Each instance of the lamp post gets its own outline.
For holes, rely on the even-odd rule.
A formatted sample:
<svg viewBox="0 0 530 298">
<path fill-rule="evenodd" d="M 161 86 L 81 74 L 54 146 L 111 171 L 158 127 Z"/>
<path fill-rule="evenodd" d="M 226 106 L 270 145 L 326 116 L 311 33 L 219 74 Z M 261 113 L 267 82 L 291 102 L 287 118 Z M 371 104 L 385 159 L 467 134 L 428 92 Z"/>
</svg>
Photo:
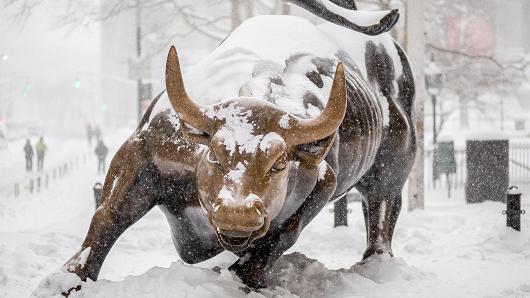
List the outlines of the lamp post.
<svg viewBox="0 0 530 298">
<path fill-rule="evenodd" d="M 440 92 L 442 84 L 442 74 L 439 67 L 435 62 L 433 57 L 431 57 L 431 60 L 425 69 L 425 84 L 427 91 L 431 97 L 432 106 L 433 112 L 433 144 L 434 146 L 437 142 L 436 114 L 437 97 Z"/>
</svg>

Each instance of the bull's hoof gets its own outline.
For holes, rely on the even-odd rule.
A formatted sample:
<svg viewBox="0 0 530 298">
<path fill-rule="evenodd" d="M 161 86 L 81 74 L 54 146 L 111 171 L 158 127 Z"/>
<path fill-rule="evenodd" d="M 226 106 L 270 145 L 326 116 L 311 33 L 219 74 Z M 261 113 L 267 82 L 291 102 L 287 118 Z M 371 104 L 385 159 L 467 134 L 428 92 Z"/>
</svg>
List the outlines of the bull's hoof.
<svg viewBox="0 0 530 298">
<path fill-rule="evenodd" d="M 235 273 L 241 280 L 249 289 L 254 290 L 262 289 L 267 287 L 266 277 L 245 266 L 237 265 L 237 263 L 229 267 L 229 270 Z"/>
<path fill-rule="evenodd" d="M 65 297 L 69 297 L 70 294 L 74 291 L 80 291 L 81 289 L 81 285 L 78 285 L 78 286 L 71 288 L 66 291 L 62 292 L 61 295 Z"/>
<path fill-rule="evenodd" d="M 367 248 L 363 255 L 363 262 L 370 257 L 376 255 L 388 255 L 391 257 L 393 257 L 393 253 L 391 249 L 391 248 L 381 245 L 372 245 Z"/>
</svg>

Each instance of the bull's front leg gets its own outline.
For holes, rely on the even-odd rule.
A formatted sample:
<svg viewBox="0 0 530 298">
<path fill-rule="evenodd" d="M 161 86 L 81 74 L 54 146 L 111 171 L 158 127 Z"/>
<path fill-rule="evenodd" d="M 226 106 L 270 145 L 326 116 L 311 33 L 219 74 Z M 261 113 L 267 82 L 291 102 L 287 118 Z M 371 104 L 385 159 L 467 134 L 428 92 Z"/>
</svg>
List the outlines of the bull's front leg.
<svg viewBox="0 0 530 298">
<path fill-rule="evenodd" d="M 326 171 L 324 179 L 318 180 L 313 190 L 298 210 L 284 222 L 279 224 L 273 228 L 262 238 L 256 241 L 253 246 L 242 253 L 242 257 L 228 269 L 232 271 L 248 286 L 254 288 L 261 288 L 266 287 L 266 279 L 276 260 L 295 243 L 303 228 L 319 213 L 329 200 L 335 191 L 336 183 L 336 177 L 334 171 L 326 164 Z M 318 171 L 318 169 L 310 169 L 313 171 Z M 318 173 L 314 175 L 317 177 Z"/>
<path fill-rule="evenodd" d="M 80 290 L 80 280 L 86 281 L 88 277 L 92 280 L 96 280 L 105 258 L 115 242 L 124 231 L 149 211 L 155 204 L 155 197 L 152 193 L 155 188 L 153 175 L 154 171 L 147 163 L 136 145 L 127 144 L 118 151 L 112 162 L 104 184 L 102 203 L 93 216 L 87 235 L 79 250 L 63 267 L 59 272 L 46 277 L 33 294 L 39 296 L 42 292 L 59 291 L 66 296 L 73 290 Z M 72 273 L 78 275 L 66 278 L 64 276 Z M 64 284 L 65 279 L 72 282 Z"/>
</svg>

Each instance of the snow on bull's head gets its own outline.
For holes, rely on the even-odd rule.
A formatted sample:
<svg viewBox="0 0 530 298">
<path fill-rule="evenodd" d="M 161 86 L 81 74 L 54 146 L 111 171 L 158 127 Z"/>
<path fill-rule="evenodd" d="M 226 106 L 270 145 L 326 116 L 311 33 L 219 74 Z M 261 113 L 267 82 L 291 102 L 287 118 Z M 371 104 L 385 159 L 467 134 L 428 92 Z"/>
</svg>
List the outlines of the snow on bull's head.
<svg viewBox="0 0 530 298">
<path fill-rule="evenodd" d="M 166 85 L 171 104 L 180 117 L 182 134 L 190 142 L 206 145 L 197 168 L 196 176 L 200 203 L 207 213 L 210 224 L 216 233 L 221 244 L 227 249 L 233 251 L 240 251 L 246 248 L 255 240 L 266 234 L 271 222 L 279 213 L 283 205 L 287 191 L 288 173 L 293 161 L 297 160 L 306 168 L 316 167 L 325 157 L 333 142 L 338 128 L 342 122 L 346 109 L 346 92 L 344 72 L 342 64 L 338 65 L 328 103 L 319 116 L 313 119 L 302 119 L 286 112 L 274 105 L 263 100 L 244 97 L 225 100 L 211 106 L 203 106 L 190 99 L 186 93 L 175 48 L 171 47 L 168 55 L 166 67 Z"/>
</svg>

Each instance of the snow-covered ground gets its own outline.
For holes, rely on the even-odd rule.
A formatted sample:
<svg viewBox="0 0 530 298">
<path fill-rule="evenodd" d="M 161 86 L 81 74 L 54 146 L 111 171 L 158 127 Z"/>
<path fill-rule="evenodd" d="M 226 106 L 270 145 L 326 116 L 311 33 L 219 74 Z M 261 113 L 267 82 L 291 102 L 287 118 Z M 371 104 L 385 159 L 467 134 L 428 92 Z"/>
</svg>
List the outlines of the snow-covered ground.
<svg viewBox="0 0 530 298">
<path fill-rule="evenodd" d="M 236 259 L 232 254 L 226 253 L 206 262 L 192 266 L 180 262 L 171 242 L 168 225 L 160 211 L 156 208 L 139 221 L 120 238 L 106 259 L 98 282 L 85 283 L 81 292 L 74 293 L 75 297 L 350 297 L 530 297 L 530 214 L 522 215 L 522 232 L 517 232 L 505 227 L 505 218 L 501 213 L 505 206 L 500 203 L 490 202 L 474 205 L 465 205 L 462 194 L 457 194 L 458 199 L 449 200 L 440 193 L 429 193 L 427 197 L 426 210 L 408 213 L 404 207 L 395 232 L 394 247 L 395 258 L 376 257 L 364 264 L 359 264 L 365 245 L 364 225 L 360 203 L 350 204 L 349 227 L 333 228 L 332 217 L 327 208 L 305 229 L 296 245 L 279 261 L 271 277 L 271 287 L 260 292 L 245 293 L 242 284 L 225 269 Z M 103 177 L 96 175 L 96 164 L 94 160 L 82 165 L 68 177 L 58 182 L 50 189 L 35 195 L 17 198 L 0 198 L 0 297 L 28 297 L 43 277 L 60 267 L 79 247 L 86 233 L 94 208 L 91 188 L 95 181 L 101 181 Z M 111 143 L 112 151 L 124 140 L 129 131 L 116 134 Z M 523 200 L 523 208 L 530 211 L 530 201 L 528 195 Z M 1 169 L 0 177 L 7 177 L 10 173 Z M 220 265 L 220 273 L 210 269 Z"/>
</svg>

